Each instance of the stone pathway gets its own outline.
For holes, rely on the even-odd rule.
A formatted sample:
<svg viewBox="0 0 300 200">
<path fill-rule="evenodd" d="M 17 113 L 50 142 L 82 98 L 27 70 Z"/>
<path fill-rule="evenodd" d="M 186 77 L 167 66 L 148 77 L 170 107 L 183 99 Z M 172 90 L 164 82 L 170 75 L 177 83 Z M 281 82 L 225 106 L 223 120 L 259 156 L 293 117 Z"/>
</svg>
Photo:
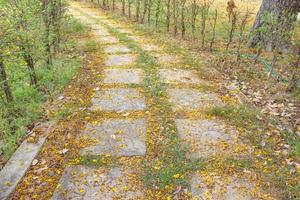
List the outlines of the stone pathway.
<svg viewBox="0 0 300 200">
<path fill-rule="evenodd" d="M 148 112 L 147 95 L 141 86 L 147 75 L 143 69 L 137 67 L 138 57 L 131 49 L 119 40 L 118 36 L 111 33 L 106 27 L 113 27 L 120 33 L 125 34 L 144 50 L 153 56 L 160 67 L 158 72 L 161 82 L 167 85 L 166 94 L 172 107 L 173 116 L 180 112 L 199 113 L 212 106 L 223 106 L 224 104 L 216 93 L 208 91 L 204 92 L 194 87 L 208 82 L 202 80 L 196 71 L 180 69 L 175 64 L 180 63 L 181 55 L 161 53 L 161 48 L 158 44 L 145 43 L 145 38 L 135 34 L 135 32 L 117 23 L 98 12 L 91 12 L 84 7 L 77 6 L 71 10 L 74 16 L 91 27 L 97 41 L 103 45 L 105 57 L 103 70 L 99 88 L 94 88 L 95 93 L 91 101 L 90 111 L 99 115 L 107 114 L 111 117 L 92 123 L 87 124 L 80 135 L 93 141 L 91 145 L 80 149 L 80 155 L 85 156 L 112 156 L 121 159 L 137 159 L 129 164 L 119 164 L 95 168 L 84 165 L 68 166 L 65 170 L 53 195 L 52 199 L 56 200 L 63 199 L 97 199 L 101 200 L 118 199 L 148 199 L 146 189 L 142 187 L 139 169 L 142 167 L 138 159 L 148 157 L 147 137 L 149 124 L 146 113 Z M 239 139 L 239 133 L 232 127 L 228 126 L 222 122 L 214 119 L 210 119 L 183 117 L 175 117 L 174 119 L 181 145 L 189 147 L 186 155 L 187 159 L 201 158 L 212 158 L 220 156 L 247 156 L 250 150 Z M 210 174 L 204 174 L 196 170 L 190 177 L 190 199 L 243 200 L 254 199 L 258 190 L 255 184 L 245 178 L 236 175 Z M 139 116 L 131 117 L 133 112 L 139 112 Z M 120 112 L 123 117 L 116 117 Z"/>
</svg>

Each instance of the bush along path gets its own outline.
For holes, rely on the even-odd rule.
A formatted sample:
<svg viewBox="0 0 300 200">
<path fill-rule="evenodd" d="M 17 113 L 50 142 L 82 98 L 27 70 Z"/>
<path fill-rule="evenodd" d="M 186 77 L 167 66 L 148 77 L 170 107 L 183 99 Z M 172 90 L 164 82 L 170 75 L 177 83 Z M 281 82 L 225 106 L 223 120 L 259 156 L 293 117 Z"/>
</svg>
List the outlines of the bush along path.
<svg viewBox="0 0 300 200">
<path fill-rule="evenodd" d="M 217 119 L 206 111 L 214 107 L 224 107 L 229 102 L 215 93 L 214 84 L 205 79 L 205 75 L 194 69 L 193 58 L 179 51 L 170 51 L 164 44 L 156 43 L 110 18 L 108 14 L 89 7 L 84 3 L 71 3 L 70 12 L 77 18 L 91 27 L 94 35 L 94 41 L 87 44 L 87 48 L 94 48 L 95 52 L 86 57 L 84 66 L 74 81 L 65 92 L 67 102 L 64 110 L 59 111 L 63 116 L 56 128 L 50 135 L 33 164 L 10 198 L 13 199 L 156 199 L 274 199 L 269 192 L 265 192 L 263 188 L 265 184 L 252 170 L 247 170 L 257 152 L 243 140 L 243 132 L 222 120 Z"/>
</svg>

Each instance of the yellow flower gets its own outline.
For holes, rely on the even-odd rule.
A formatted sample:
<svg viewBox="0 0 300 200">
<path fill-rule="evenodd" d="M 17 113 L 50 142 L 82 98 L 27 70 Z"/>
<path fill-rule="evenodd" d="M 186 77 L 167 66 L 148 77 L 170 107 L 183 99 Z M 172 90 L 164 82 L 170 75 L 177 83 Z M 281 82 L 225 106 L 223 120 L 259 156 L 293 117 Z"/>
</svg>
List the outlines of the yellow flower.
<svg viewBox="0 0 300 200">
<path fill-rule="evenodd" d="M 180 174 L 177 174 L 173 175 L 173 178 L 178 179 L 180 176 Z"/>
<path fill-rule="evenodd" d="M 84 189 L 80 189 L 79 191 L 81 194 L 85 193 L 85 190 Z"/>
</svg>

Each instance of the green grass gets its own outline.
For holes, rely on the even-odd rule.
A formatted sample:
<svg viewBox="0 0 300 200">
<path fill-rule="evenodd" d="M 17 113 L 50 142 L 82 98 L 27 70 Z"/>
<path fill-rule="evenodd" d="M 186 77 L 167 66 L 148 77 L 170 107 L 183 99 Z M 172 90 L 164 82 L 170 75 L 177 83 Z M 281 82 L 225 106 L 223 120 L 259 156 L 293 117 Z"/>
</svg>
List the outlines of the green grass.
<svg viewBox="0 0 300 200">
<path fill-rule="evenodd" d="M 258 122 L 257 123 L 252 126 L 262 126 L 264 125 L 257 121 L 259 120 L 257 119 L 260 115 L 259 111 L 255 109 L 252 109 L 242 105 L 240 106 L 235 106 L 227 105 L 229 106 L 221 107 L 213 107 L 207 112 L 209 113 L 216 116 L 224 118 L 229 119 L 234 122 L 234 124 L 240 127 L 246 128 L 250 128 L 248 127 L 254 123 L 252 122 Z"/>
<path fill-rule="evenodd" d="M 90 167 L 94 167 L 97 168 L 105 166 L 105 167 L 109 166 L 110 167 L 116 166 L 118 161 L 116 157 L 106 156 L 88 155 L 81 157 L 79 164 L 81 165 L 85 165 Z"/>
<path fill-rule="evenodd" d="M 60 52 L 53 61 L 53 66 L 47 67 L 44 61 L 38 61 L 36 64 L 36 72 L 38 79 L 38 89 L 29 85 L 29 81 L 27 68 L 24 62 L 17 57 L 13 57 L 4 64 L 7 66 L 8 77 L 10 78 L 9 82 L 11 86 L 14 98 L 14 102 L 8 106 L 1 98 L 0 101 L 0 105 L 2 109 L 0 111 L 0 139 L 4 139 L 4 143 L 1 149 L 1 160 L 7 160 L 13 153 L 22 139 L 28 126 L 40 118 L 41 118 L 44 113 L 41 105 L 49 98 L 54 96 L 61 91 L 64 87 L 71 79 L 81 65 L 82 60 L 79 55 L 79 51 L 75 49 L 76 45 L 76 40 L 69 36 L 78 36 L 87 33 L 86 28 L 76 20 L 71 18 L 66 20 L 63 26 L 63 37 L 61 44 Z M 67 39 L 64 37 L 64 36 L 68 35 Z"/>
<path fill-rule="evenodd" d="M 83 51 L 92 53 L 98 51 L 101 47 L 97 41 L 93 40 L 88 40 L 83 46 L 83 48 L 82 46 Z"/>
<path fill-rule="evenodd" d="M 294 180 L 299 180 L 299 173 L 290 173 L 294 170 L 296 170 L 294 166 L 286 164 L 286 158 L 298 160 L 300 156 L 300 141 L 298 136 L 294 133 L 290 131 L 282 131 L 281 136 L 290 147 L 289 155 L 279 154 L 275 154 L 278 149 L 278 137 L 270 137 L 269 139 L 265 139 L 266 137 L 265 132 L 267 132 L 270 126 L 276 126 L 276 120 L 262 114 L 259 110 L 250 108 L 246 106 L 227 106 L 225 107 L 215 107 L 208 111 L 208 113 L 227 120 L 239 128 L 242 128 L 244 133 L 242 138 L 246 139 L 247 143 L 263 152 L 266 158 L 253 157 L 251 162 L 246 161 L 237 165 L 237 162 L 233 160 L 227 160 L 228 164 L 232 165 L 233 164 L 239 168 L 252 169 L 258 174 L 262 174 L 260 178 L 265 182 L 267 182 L 277 189 L 280 194 L 280 198 L 289 199 L 296 199 L 300 196 L 299 191 L 300 185 Z M 269 169 L 270 173 L 263 173 L 261 167 L 254 163 L 264 163 L 265 168 Z M 261 146 L 264 140 L 265 145 Z M 270 162 L 267 158 L 272 159 Z M 266 188 L 270 188 L 269 184 Z"/>
</svg>

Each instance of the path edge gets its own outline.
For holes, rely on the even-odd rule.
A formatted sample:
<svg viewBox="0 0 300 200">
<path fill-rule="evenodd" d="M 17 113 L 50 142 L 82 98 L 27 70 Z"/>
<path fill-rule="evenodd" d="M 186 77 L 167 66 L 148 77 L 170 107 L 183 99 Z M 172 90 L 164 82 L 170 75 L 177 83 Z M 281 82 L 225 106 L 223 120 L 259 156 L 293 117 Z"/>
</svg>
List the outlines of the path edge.
<svg viewBox="0 0 300 200">
<path fill-rule="evenodd" d="M 33 132 L 39 130 L 42 132 L 37 142 L 35 143 L 29 142 L 29 138 L 25 139 L 2 169 L 0 172 L 0 200 L 8 199 L 12 192 L 13 192 L 20 181 L 24 176 L 30 167 L 33 160 L 38 155 L 39 151 L 45 142 L 49 134 L 53 131 L 57 121 L 48 121 L 40 124 L 36 126 L 33 130 Z"/>
</svg>

